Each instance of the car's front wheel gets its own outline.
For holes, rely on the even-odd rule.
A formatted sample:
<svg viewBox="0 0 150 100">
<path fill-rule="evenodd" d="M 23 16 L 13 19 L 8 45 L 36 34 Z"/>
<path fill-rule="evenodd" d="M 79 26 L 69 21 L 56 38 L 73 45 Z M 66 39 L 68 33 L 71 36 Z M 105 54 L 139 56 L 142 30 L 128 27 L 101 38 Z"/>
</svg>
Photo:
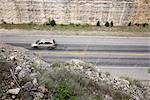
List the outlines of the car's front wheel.
<svg viewBox="0 0 150 100">
<path fill-rule="evenodd" d="M 51 50 L 57 48 L 55 47 L 49 47 L 47 48 Z"/>
<path fill-rule="evenodd" d="M 38 49 L 38 46 L 33 46 L 34 49 Z"/>
</svg>

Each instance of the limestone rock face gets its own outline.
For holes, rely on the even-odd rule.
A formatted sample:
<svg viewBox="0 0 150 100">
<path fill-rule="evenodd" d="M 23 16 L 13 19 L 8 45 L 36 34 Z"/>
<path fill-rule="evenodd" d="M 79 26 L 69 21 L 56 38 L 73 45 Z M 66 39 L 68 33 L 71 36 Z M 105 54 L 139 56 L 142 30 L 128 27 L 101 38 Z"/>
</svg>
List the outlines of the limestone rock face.
<svg viewBox="0 0 150 100">
<path fill-rule="evenodd" d="M 8 23 L 40 23 L 40 24 L 44 23 L 48 21 L 48 18 L 52 18 L 55 19 L 58 24 L 64 24 L 75 23 L 86 24 L 86 23 L 95 25 L 98 20 L 99 20 L 101 24 L 105 24 L 106 21 L 113 21 L 114 25 L 126 25 L 130 22 L 137 23 L 150 23 L 150 0 L 0 0 L 0 19 L 1 23 L 4 21 Z"/>
</svg>

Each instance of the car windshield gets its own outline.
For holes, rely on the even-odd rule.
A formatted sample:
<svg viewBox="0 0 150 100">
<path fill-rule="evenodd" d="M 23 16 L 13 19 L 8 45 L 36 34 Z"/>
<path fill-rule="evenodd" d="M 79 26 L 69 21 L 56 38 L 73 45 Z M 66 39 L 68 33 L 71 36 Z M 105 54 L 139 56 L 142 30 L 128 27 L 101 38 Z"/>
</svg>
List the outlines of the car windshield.
<svg viewBox="0 0 150 100">
<path fill-rule="evenodd" d="M 38 40 L 34 43 L 38 44 L 40 40 Z"/>
</svg>

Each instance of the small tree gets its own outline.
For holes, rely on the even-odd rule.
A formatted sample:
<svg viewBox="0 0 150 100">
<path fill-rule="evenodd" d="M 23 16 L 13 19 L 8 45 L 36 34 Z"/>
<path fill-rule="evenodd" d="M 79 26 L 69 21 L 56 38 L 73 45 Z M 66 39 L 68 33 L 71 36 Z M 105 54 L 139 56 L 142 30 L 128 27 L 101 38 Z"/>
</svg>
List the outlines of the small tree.
<svg viewBox="0 0 150 100">
<path fill-rule="evenodd" d="M 141 25 L 143 25 L 143 27 L 149 26 L 147 25 L 149 24 L 145 23 Z"/>
<path fill-rule="evenodd" d="M 113 21 L 111 21 L 110 26 L 113 27 Z"/>
<path fill-rule="evenodd" d="M 130 23 L 129 21 L 128 26 L 131 26 L 131 22 Z"/>
<path fill-rule="evenodd" d="M 109 27 L 109 23 L 108 20 L 105 24 L 106 27 Z"/>
<path fill-rule="evenodd" d="M 54 27 L 56 24 L 55 20 L 53 18 L 50 23 L 50 25 Z"/>
<path fill-rule="evenodd" d="M 97 21 L 96 26 L 100 26 L 100 21 Z"/>
</svg>

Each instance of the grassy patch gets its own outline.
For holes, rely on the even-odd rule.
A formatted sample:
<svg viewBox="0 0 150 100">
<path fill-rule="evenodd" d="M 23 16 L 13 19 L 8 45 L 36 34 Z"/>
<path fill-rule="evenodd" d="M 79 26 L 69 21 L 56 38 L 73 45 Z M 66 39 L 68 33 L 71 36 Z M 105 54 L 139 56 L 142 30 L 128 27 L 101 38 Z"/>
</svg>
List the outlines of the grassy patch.
<svg viewBox="0 0 150 100">
<path fill-rule="evenodd" d="M 56 89 L 56 92 L 53 97 L 54 100 L 77 100 L 77 97 L 72 94 L 72 90 L 69 85 L 70 84 L 68 84 L 64 81 L 65 82 L 61 82 Z"/>
<path fill-rule="evenodd" d="M 150 32 L 150 25 L 148 26 L 142 27 L 144 26 L 129 26 L 131 27 L 125 26 L 120 26 L 108 27 L 102 26 L 90 25 L 86 24 L 82 25 L 78 24 L 71 24 L 67 25 L 61 24 L 54 26 L 54 27 L 49 25 L 43 24 L 0 24 L 0 28 L 3 29 L 18 29 L 33 30 L 41 30 L 56 31 L 66 31 L 70 32 L 70 31 L 74 32 L 81 31 L 99 31 L 114 32 Z"/>
</svg>

